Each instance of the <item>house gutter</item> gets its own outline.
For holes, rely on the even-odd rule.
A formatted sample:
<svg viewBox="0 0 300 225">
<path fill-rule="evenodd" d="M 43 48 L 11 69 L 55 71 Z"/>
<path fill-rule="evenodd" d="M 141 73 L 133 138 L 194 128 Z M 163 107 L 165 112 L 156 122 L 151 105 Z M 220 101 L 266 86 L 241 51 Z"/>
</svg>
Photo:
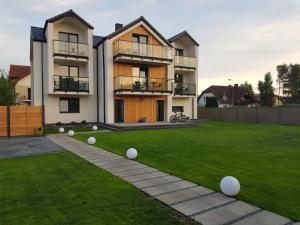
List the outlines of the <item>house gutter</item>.
<svg viewBox="0 0 300 225">
<path fill-rule="evenodd" d="M 42 88 L 42 126 L 45 127 L 45 113 L 44 98 L 44 73 L 43 58 L 44 60 L 43 53 L 43 42 L 41 42 L 41 66 L 42 74 L 41 72 L 42 78 L 41 76 L 42 85 L 41 90 Z"/>
<path fill-rule="evenodd" d="M 97 88 L 96 87 L 97 91 L 97 123 L 99 123 L 99 84 L 98 86 L 99 82 L 99 67 L 98 63 L 99 65 L 98 61 L 99 57 L 98 56 L 98 48 L 97 46 L 96 55 L 97 53 L 96 58 L 96 72 Z"/>
<path fill-rule="evenodd" d="M 104 45 L 105 42 L 104 41 L 102 45 L 102 49 L 103 65 L 103 97 L 104 95 L 103 103 L 104 119 L 104 123 L 106 123 L 106 81 L 105 66 L 105 60 L 104 56 L 105 58 L 104 48 L 105 50 Z"/>
</svg>

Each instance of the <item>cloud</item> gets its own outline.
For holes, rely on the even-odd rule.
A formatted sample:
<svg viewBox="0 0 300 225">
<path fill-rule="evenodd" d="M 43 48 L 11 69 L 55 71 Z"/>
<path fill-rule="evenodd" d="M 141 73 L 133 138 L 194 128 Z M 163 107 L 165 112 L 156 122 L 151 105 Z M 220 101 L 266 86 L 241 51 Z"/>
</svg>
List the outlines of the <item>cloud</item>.
<svg viewBox="0 0 300 225">
<path fill-rule="evenodd" d="M 48 10 L 52 8 L 71 7 L 76 7 L 79 5 L 83 5 L 88 3 L 92 0 L 46 0 L 42 1 L 38 0 L 31 0 L 27 2 L 26 2 L 30 9 L 34 11 L 44 11 Z"/>
</svg>

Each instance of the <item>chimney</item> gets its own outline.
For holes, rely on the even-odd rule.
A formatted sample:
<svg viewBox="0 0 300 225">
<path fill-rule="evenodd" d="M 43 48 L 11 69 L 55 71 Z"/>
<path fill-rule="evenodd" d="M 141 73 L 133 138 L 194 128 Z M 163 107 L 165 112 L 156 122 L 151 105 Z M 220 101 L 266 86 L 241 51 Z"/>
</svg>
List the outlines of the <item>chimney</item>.
<svg viewBox="0 0 300 225">
<path fill-rule="evenodd" d="M 115 31 L 116 31 L 122 28 L 123 26 L 123 24 L 117 23 L 115 23 Z"/>
</svg>

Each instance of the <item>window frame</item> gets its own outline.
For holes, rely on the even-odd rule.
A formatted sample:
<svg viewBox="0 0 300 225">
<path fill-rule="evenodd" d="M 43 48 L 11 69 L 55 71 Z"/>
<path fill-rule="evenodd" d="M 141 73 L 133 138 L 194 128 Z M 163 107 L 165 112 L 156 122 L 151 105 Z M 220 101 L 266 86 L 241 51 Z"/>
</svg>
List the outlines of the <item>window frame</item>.
<svg viewBox="0 0 300 225">
<path fill-rule="evenodd" d="M 80 98 L 72 98 L 63 97 L 59 98 L 59 113 L 65 114 L 66 113 L 80 113 Z M 77 100 L 78 102 L 78 111 L 70 111 L 70 101 L 72 100 Z M 68 111 L 61 111 L 61 107 L 60 102 L 62 100 L 67 100 L 68 104 Z"/>
</svg>

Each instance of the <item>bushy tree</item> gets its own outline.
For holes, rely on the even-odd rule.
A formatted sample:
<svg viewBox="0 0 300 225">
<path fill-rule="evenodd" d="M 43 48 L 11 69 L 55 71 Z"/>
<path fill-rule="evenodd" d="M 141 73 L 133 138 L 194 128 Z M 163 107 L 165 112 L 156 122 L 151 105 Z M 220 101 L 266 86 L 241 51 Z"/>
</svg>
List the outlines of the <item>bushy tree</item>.
<svg viewBox="0 0 300 225">
<path fill-rule="evenodd" d="M 264 81 L 259 81 L 258 84 L 258 88 L 260 92 L 261 106 L 273 106 L 274 102 L 274 90 L 272 77 L 270 72 L 269 72 L 265 74 Z"/>
<path fill-rule="evenodd" d="M 246 81 L 244 83 L 240 84 L 240 87 L 242 87 L 246 89 L 248 93 L 249 94 L 253 95 L 254 94 L 254 90 L 253 89 L 252 84 L 251 84 Z"/>
<path fill-rule="evenodd" d="M 8 78 L 6 73 L 4 70 L 0 69 L 0 105 L 5 106 L 15 105 L 16 103 L 16 99 L 17 95 L 16 95 L 14 87 L 12 83 Z"/>
<path fill-rule="evenodd" d="M 277 71 L 278 75 L 277 76 L 279 84 L 282 86 L 283 90 L 283 95 L 289 97 L 290 99 L 290 103 L 300 103 L 300 65 L 298 64 L 292 64 L 286 65 L 288 64 L 277 65 Z"/>
<path fill-rule="evenodd" d="M 206 103 L 205 107 L 218 107 L 218 100 L 214 97 L 207 97 L 206 99 Z"/>
</svg>

